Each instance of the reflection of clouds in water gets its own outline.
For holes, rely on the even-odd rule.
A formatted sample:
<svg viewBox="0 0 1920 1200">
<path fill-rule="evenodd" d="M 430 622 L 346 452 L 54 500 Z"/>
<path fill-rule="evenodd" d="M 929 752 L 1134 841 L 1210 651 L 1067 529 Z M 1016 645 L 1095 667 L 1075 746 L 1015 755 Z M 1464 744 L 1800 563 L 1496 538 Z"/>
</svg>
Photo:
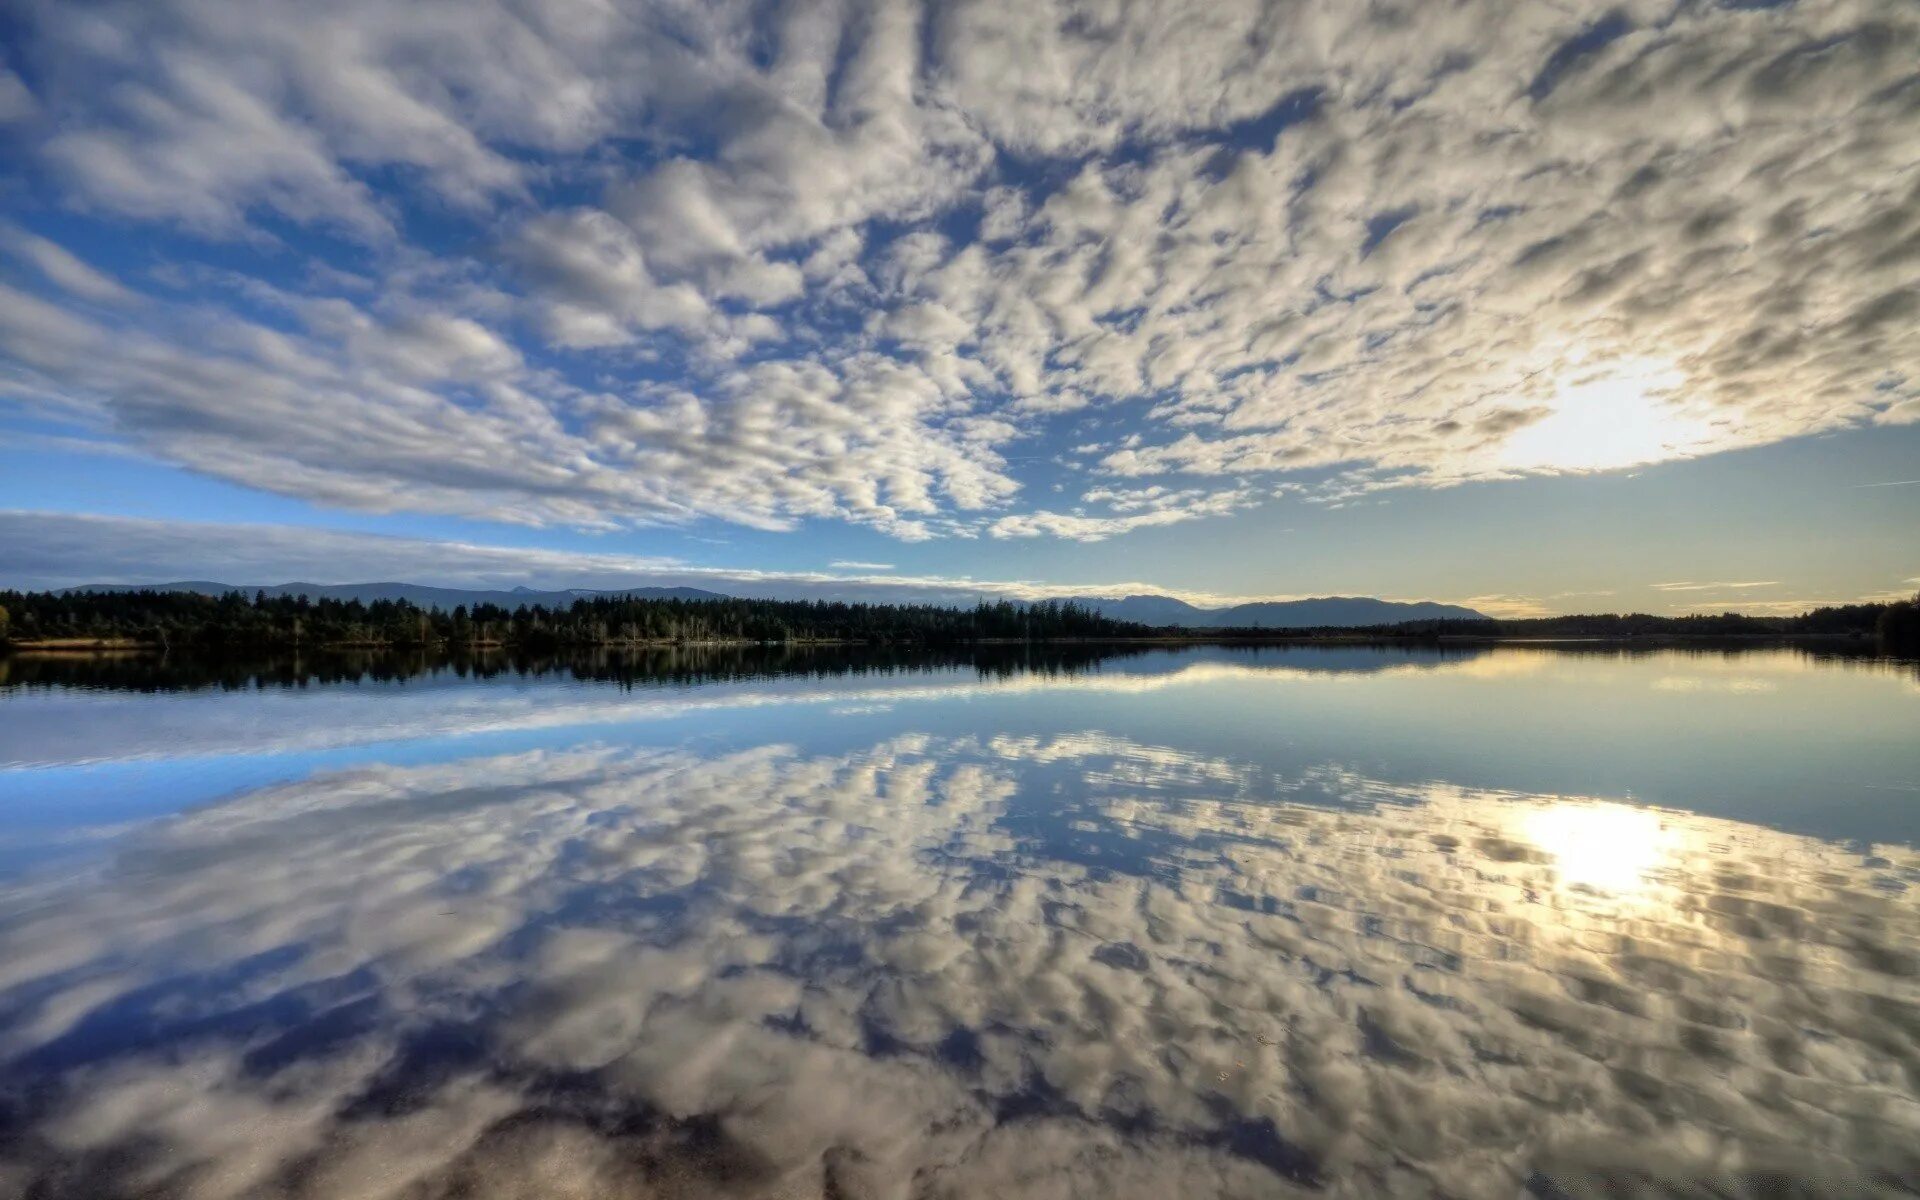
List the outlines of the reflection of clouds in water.
<svg viewBox="0 0 1920 1200">
<path fill-rule="evenodd" d="M 1710 692 L 1740 694 L 1754 694 L 1775 692 L 1779 686 L 1774 681 L 1754 678 L 1706 678 L 1694 676 L 1663 676 L 1653 681 L 1654 690 L 1683 693 Z"/>
<path fill-rule="evenodd" d="M 1110 662 L 1078 673 L 1029 671 L 1000 676 L 946 667 L 836 677 L 616 690 L 609 685 L 540 677 L 523 686 L 474 686 L 442 678 L 401 687 L 187 693 L 168 696 L 52 689 L 13 706 L 0 726 L 0 784 L 15 770 L 200 756 L 253 756 L 317 752 L 398 740 L 518 733 L 780 707 L 819 706 L 831 715 L 854 715 L 905 703 L 1033 695 L 1151 697 L 1169 691 L 1240 695 L 1243 708 L 1296 690 L 1310 701 L 1337 685 L 1342 695 L 1370 686 L 1443 688 L 1453 683 L 1538 684 L 1535 705 L 1575 720 L 1589 712 L 1597 691 L 1780 694 L 1779 680 L 1789 681 L 1797 698 L 1819 685 L 1829 689 L 1819 700 L 1851 715 L 1879 712 L 1886 699 L 1862 687 L 1880 682 L 1903 691 L 1917 690 L 1913 664 L 1816 656 L 1793 650 L 1744 650 L 1737 654 L 1551 649 L 1509 645 L 1438 652 L 1370 647 L 1298 647 L 1252 651 L 1189 651 Z M 1438 705 L 1448 700 L 1402 689 L 1400 696 Z M 23 695 L 0 690 L 0 703 Z"/>
<path fill-rule="evenodd" d="M 9 1060 L 0 1189 L 39 1178 L 52 1197 L 145 1192 L 182 1196 L 1270 1194 L 1316 1182 L 1335 1193 L 1511 1194 L 1537 1174 L 1577 1191 L 1601 1180 L 1756 1187 L 1769 1173 L 1837 1194 L 1920 1174 L 1918 858 L 1905 850 L 1877 858 L 1763 829 L 1671 812 L 1447 788 L 1386 786 L 1341 771 L 1276 781 L 1232 763 L 1087 733 L 980 743 L 906 736 L 842 757 L 773 746 L 717 758 L 584 747 L 427 767 L 357 770 L 259 792 L 161 825 L 94 878 L 14 893 L 0 901 L 0 1044 Z"/>
<path fill-rule="evenodd" d="M 41 697 L 0 726 L 0 770 L 180 757 L 317 751 L 382 741 L 507 733 L 680 717 L 695 713 L 825 704 L 834 715 L 880 710 L 899 702 L 1015 696 L 1038 693 L 1148 695 L 1167 689 L 1241 683 L 1353 680 L 1442 671 L 1460 657 L 1365 660 L 1362 667 L 1322 651 L 1291 661 L 1249 663 L 1168 659 L 1145 665 L 1130 663 L 1075 674 L 1032 671 L 993 677 L 965 669 L 904 670 L 893 675 L 759 685 L 705 684 L 695 689 L 663 688 L 621 693 L 604 686 L 541 681 L 528 688 L 440 686 L 386 690 L 371 696 L 344 689 L 189 694 L 166 697 L 162 704 L 141 693 L 61 692 Z"/>
</svg>

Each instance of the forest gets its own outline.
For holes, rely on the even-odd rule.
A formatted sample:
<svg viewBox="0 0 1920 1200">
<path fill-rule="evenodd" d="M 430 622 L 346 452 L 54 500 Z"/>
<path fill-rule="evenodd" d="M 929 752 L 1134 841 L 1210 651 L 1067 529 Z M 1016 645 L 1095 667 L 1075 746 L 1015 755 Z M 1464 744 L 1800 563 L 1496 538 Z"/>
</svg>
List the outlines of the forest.
<svg viewBox="0 0 1920 1200">
<path fill-rule="evenodd" d="M 984 604 L 973 607 L 734 599 L 698 600 L 599 596 L 579 599 L 567 608 L 483 604 L 444 611 L 397 600 L 344 600 L 234 593 L 216 597 L 191 592 L 142 590 L 122 592 L 0 592 L 0 641 L 20 645 L 104 644 L 213 652 L 335 648 L 505 647 L 525 650 L 727 642 L 842 642 L 874 645 L 933 646 L 989 641 L 1025 642 L 1140 637 L 1154 632 L 1146 626 L 1109 619 L 1074 603 Z"/>
<path fill-rule="evenodd" d="M 596 647 L 697 645 L 707 643 L 838 643 L 898 647 L 1148 638 L 1195 640 L 1683 639 L 1814 637 L 1874 638 L 1890 648 L 1920 647 L 1920 596 L 1901 602 L 1822 607 L 1795 616 L 1594 614 L 1504 620 L 1415 622 L 1372 627 L 1210 629 L 1160 628 L 1103 617 L 1090 607 L 1067 602 L 980 604 L 972 608 L 809 601 L 644 598 L 616 595 L 585 597 L 564 608 L 484 604 L 441 611 L 402 600 L 359 601 L 233 592 L 217 597 L 189 591 L 0 592 L 0 646 L 72 648 L 111 646 L 235 653 L 305 649 L 421 649 L 502 648 L 538 653 Z"/>
<path fill-rule="evenodd" d="M 1580 614 L 1538 618 L 1424 621 L 1363 628 L 1327 628 L 1301 632 L 1327 637 L 1534 639 L 1596 638 L 1601 639 L 1664 638 L 1668 639 L 1849 637 L 1878 639 L 1892 646 L 1909 647 L 1920 643 L 1920 595 L 1906 601 L 1828 606 L 1789 616 L 1759 616 L 1732 612 L 1675 616 L 1644 614 Z M 1271 630 L 1222 631 L 1222 633 L 1257 635 Z"/>
</svg>

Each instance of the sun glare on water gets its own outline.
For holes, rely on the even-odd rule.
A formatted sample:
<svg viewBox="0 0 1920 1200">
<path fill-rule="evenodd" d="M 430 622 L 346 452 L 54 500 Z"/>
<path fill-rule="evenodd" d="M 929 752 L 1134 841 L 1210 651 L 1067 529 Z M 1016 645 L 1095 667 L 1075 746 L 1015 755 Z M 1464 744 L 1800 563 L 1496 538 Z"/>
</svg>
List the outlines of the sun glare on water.
<svg viewBox="0 0 1920 1200">
<path fill-rule="evenodd" d="M 1500 448 L 1501 465 L 1520 469 L 1605 470 L 1668 459 L 1692 452 L 1706 441 L 1710 433 L 1704 422 L 1682 411 L 1673 403 L 1686 377 L 1673 363 L 1654 359 L 1617 360 L 1577 365 L 1564 375 L 1544 404 L 1551 410 L 1546 416 L 1516 431 Z"/>
<path fill-rule="evenodd" d="M 1567 802 L 1531 811 L 1523 819 L 1521 829 L 1525 837 L 1550 857 L 1560 884 L 1615 894 L 1637 892 L 1673 850 L 1673 836 L 1654 812 L 1621 805 Z"/>
</svg>

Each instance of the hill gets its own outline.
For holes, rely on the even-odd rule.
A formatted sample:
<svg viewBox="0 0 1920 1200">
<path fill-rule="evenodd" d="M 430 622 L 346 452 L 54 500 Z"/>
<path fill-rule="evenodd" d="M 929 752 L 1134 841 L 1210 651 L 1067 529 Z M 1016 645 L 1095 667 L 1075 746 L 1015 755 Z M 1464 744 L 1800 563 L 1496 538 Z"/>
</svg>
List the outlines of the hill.
<svg viewBox="0 0 1920 1200">
<path fill-rule="evenodd" d="M 1156 595 L 1132 595 L 1118 598 L 1086 596 L 1074 598 L 1073 602 L 1110 618 L 1154 625 L 1193 628 L 1285 628 L 1294 629 L 1385 626 L 1415 621 L 1460 620 L 1486 620 L 1485 615 L 1467 607 L 1431 602 L 1401 602 L 1362 597 L 1333 597 L 1288 601 L 1260 602 L 1221 608 L 1202 608 L 1171 597 Z"/>
</svg>

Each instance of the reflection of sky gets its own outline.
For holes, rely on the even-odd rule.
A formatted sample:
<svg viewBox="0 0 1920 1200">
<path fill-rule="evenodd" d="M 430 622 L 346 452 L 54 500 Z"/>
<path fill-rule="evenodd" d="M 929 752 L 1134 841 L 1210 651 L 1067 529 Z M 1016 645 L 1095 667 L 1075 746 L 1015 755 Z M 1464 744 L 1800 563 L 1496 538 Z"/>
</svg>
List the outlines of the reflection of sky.
<svg viewBox="0 0 1920 1200">
<path fill-rule="evenodd" d="M 1767 1184 L 1843 1196 L 1919 1173 L 1920 855 L 1902 848 L 1862 851 L 1754 825 L 1615 799 L 1389 778 L 1322 756 L 1216 754 L 1178 717 L 1156 738 L 1117 730 L 1127 704 L 1097 691 L 925 699 L 822 722 L 826 708 L 719 708 L 635 727 L 606 723 L 442 742 L 413 761 L 334 765 L 112 837 L 111 853 L 77 876 L 16 883 L 0 904 L 0 1183 L 57 1196 L 310 1197 L 1104 1195 L 1479 1195 L 1747 1191 Z"/>
<path fill-rule="evenodd" d="M 902 729 L 983 737 L 1103 730 L 1144 742 L 1173 744 L 1258 771 L 1297 774 L 1311 765 L 1336 764 L 1402 783 L 1438 779 L 1482 788 L 1624 797 L 1830 837 L 1877 841 L 1920 840 L 1920 691 L 1910 670 L 1809 658 L 1794 652 L 1572 656 L 1525 648 L 1452 656 L 1348 648 L 1247 651 L 1216 649 L 1114 661 L 1089 674 L 995 678 L 952 667 L 875 676 L 774 678 L 634 689 L 564 678 L 470 680 L 449 676 L 392 684 L 148 695 L 95 690 L 0 690 L 0 804 L 10 816 L 0 835 L 0 864 L 29 860 L 64 830 L 139 819 L 318 770 L 368 763 L 419 763 L 597 739 L 660 746 L 699 736 L 738 746 L 778 737 L 823 746 Z"/>
</svg>

